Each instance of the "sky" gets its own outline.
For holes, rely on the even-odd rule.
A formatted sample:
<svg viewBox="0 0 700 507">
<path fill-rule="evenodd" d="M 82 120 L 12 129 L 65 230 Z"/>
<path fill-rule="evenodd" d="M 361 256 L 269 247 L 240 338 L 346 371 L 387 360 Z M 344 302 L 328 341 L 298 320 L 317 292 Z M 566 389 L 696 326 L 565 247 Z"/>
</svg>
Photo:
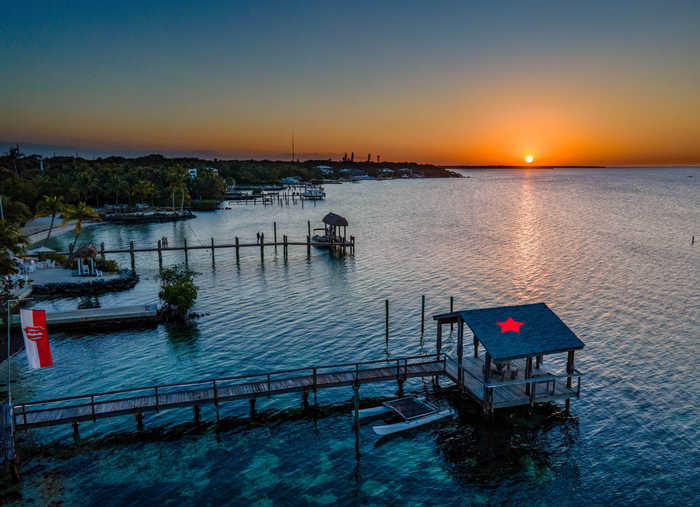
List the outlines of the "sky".
<svg viewBox="0 0 700 507">
<path fill-rule="evenodd" d="M 0 21 L 0 147 L 18 142 L 25 152 L 133 155 L 151 153 L 227 158 L 290 158 L 292 136 L 298 158 L 338 158 L 351 151 L 359 158 L 451 164 L 520 164 L 529 153 L 537 164 L 665 165 L 700 164 L 700 1 L 604 1 L 432 2 L 336 1 L 168 2 L 36 2 L 28 0 L 4 4 Z"/>
</svg>

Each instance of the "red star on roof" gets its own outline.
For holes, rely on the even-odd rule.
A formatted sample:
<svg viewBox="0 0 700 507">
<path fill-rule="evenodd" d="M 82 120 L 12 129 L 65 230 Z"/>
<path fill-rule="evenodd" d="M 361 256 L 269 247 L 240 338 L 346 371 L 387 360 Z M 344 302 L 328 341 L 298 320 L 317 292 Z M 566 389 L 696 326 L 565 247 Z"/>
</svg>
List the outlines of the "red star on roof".
<svg viewBox="0 0 700 507">
<path fill-rule="evenodd" d="M 497 325 L 501 326 L 501 333 L 504 333 L 508 331 L 513 331 L 519 333 L 519 327 L 525 324 L 524 323 L 515 321 L 511 316 L 504 322 L 497 322 Z"/>
</svg>

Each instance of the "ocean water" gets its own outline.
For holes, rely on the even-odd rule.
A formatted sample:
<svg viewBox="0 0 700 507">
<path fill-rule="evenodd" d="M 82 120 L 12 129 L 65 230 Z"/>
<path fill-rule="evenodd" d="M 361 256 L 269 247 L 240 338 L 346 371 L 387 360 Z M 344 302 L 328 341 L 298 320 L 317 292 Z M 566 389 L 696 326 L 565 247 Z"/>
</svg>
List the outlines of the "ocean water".
<svg viewBox="0 0 700 507">
<path fill-rule="evenodd" d="M 144 430 L 138 433 L 133 416 L 80 424 L 81 441 L 73 441 L 71 426 L 32 430 L 18 435 L 21 482 L 15 485 L 3 482 L 3 501 L 30 504 L 194 504 L 317 505 L 478 504 L 587 505 L 591 504 L 696 505 L 700 487 L 699 415 L 700 351 L 700 171 L 694 168 L 642 169 L 468 170 L 464 179 L 379 181 L 327 186 L 327 201 L 303 207 L 234 205 L 233 209 L 199 214 L 196 219 L 178 223 L 129 226 L 102 225 L 86 229 L 82 239 L 115 246 L 152 245 L 164 235 L 172 245 L 231 241 L 234 236 L 253 241 L 259 230 L 271 241 L 273 220 L 292 239 L 305 238 L 307 219 L 316 227 L 329 210 L 348 217 L 357 245 L 356 257 L 332 258 L 317 249 L 307 261 L 305 247 L 291 247 L 287 263 L 269 247 L 262 264 L 258 249 L 245 249 L 237 266 L 233 250 L 217 250 L 215 270 L 208 249 L 189 253 L 189 266 L 199 272 L 200 295 L 195 310 L 203 315 L 188 327 L 96 333 L 50 333 L 55 368 L 29 371 L 23 351 L 13 358 L 14 400 L 21 401 L 334 362 L 373 359 L 435 351 L 435 324 L 428 317 L 425 336 L 420 335 L 420 296 L 425 294 L 427 316 L 446 310 L 453 295 L 456 309 L 545 301 L 586 343 L 575 364 L 583 374 L 581 399 L 573 402 L 570 418 L 547 406 L 516 424 L 488 423 L 467 408 L 460 416 L 406 435 L 380 440 L 367 424 L 361 428 L 357 447 L 349 413 L 350 387 L 319 393 L 324 412 L 315 418 L 301 412 L 299 395 L 257 400 L 262 420 L 250 420 L 246 400 L 221 405 L 222 424 L 216 426 L 213 407 L 202 408 L 203 425 L 193 426 L 191 408 L 144 416 Z M 143 253 L 135 258 L 141 281 L 133 290 L 99 296 L 102 306 L 157 302 L 157 255 Z M 362 387 L 362 398 L 394 396 L 395 383 Z M 40 300 L 37 307 L 73 310 L 79 300 Z M 384 302 L 390 300 L 391 334 L 387 351 L 384 335 Z M 183 262 L 182 252 L 164 254 L 165 264 Z M 420 379 L 406 384 L 409 392 L 424 389 Z M 456 335 L 445 337 L 447 352 L 455 348 Z M 53 246 L 66 246 L 69 237 L 56 238 Z M 114 257 L 128 267 L 128 254 Z M 559 358 L 546 363 L 564 369 Z"/>
</svg>

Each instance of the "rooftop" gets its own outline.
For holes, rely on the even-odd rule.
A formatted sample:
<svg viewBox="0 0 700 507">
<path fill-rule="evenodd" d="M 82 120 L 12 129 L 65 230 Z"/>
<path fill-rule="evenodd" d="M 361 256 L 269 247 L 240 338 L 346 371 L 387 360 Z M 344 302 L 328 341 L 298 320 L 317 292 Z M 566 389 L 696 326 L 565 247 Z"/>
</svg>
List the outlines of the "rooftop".
<svg viewBox="0 0 700 507">
<path fill-rule="evenodd" d="M 584 344 L 573 332 L 545 303 L 521 305 L 459 311 L 433 316 L 439 322 L 464 321 L 495 361 L 501 361 L 543 354 L 547 354 L 584 348 Z"/>
</svg>

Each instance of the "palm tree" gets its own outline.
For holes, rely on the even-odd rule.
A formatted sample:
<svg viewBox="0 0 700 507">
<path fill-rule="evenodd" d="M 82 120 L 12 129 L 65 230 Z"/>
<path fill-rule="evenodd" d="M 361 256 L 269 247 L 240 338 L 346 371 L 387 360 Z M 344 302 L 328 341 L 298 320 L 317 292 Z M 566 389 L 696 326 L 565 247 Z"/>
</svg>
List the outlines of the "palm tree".
<svg viewBox="0 0 700 507">
<path fill-rule="evenodd" d="M 55 217 L 63 211 L 64 207 L 63 196 L 50 196 L 44 195 L 43 200 L 38 203 L 36 217 L 45 216 L 51 216 L 51 220 L 50 225 L 46 239 L 48 241 L 50 238 L 52 230 L 54 226 Z"/>
<path fill-rule="evenodd" d="M 107 187 L 110 191 L 114 193 L 115 199 L 115 205 L 118 205 L 118 197 L 119 193 L 123 186 L 121 179 L 116 175 L 111 175 L 107 183 Z"/>
<path fill-rule="evenodd" d="M 145 202 L 148 198 L 153 194 L 155 188 L 154 184 L 147 180 L 139 179 L 132 189 L 132 194 L 138 197 L 142 197 Z"/>
<path fill-rule="evenodd" d="M 75 238 L 72 244 L 71 251 L 73 251 L 82 230 L 82 220 L 90 220 L 98 218 L 98 214 L 89 206 L 84 202 L 82 202 L 77 205 L 67 205 L 63 213 L 63 220 L 62 225 L 65 225 L 71 221 L 75 220 Z"/>
</svg>

